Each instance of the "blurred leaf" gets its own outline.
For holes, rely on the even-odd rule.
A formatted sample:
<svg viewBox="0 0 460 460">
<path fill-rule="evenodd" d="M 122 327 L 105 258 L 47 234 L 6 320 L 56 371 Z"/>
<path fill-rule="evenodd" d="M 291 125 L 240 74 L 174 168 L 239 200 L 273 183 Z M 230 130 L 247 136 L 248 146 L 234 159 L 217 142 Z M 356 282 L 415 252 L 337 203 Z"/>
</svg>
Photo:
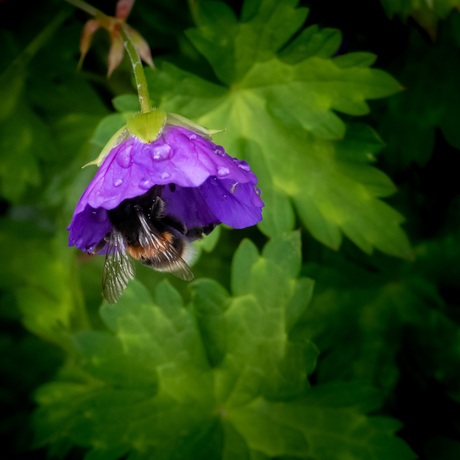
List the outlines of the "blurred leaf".
<svg viewBox="0 0 460 460">
<path fill-rule="evenodd" d="M 357 379 L 384 389 L 389 393 L 395 390 L 401 371 L 399 357 L 408 353 L 411 357 L 411 364 L 424 378 L 438 381 L 450 396 L 460 402 L 460 379 L 456 370 L 460 361 L 460 332 L 455 308 L 449 309 L 441 296 L 436 283 L 445 288 L 457 286 L 458 278 L 452 270 L 450 260 L 458 257 L 458 239 L 447 238 L 441 242 L 424 244 L 417 249 L 417 261 L 409 265 L 402 264 L 382 273 L 376 269 L 374 273 L 337 258 L 320 265 L 308 264 L 303 271 L 316 279 L 316 290 L 311 305 L 297 326 L 296 334 L 307 334 L 324 353 L 318 367 L 318 377 L 320 382 Z"/>
<path fill-rule="evenodd" d="M 435 45 L 428 44 L 420 37 L 416 31 L 412 31 L 408 53 L 413 57 L 404 64 L 400 79 L 406 87 L 406 91 L 391 99 L 388 104 L 389 110 L 381 126 L 382 135 L 387 144 L 385 161 L 390 165 L 399 169 L 408 168 L 413 162 L 423 167 L 429 159 L 433 152 L 435 137 L 435 129 L 440 128 L 447 141 L 456 148 L 460 150 L 460 138 L 458 126 L 458 120 L 460 116 L 460 94 L 458 90 L 458 82 L 460 78 L 460 64 L 458 60 L 458 48 L 453 46 L 448 40 L 444 39 Z M 393 129 L 396 123 L 399 129 Z"/>
<path fill-rule="evenodd" d="M 412 459 L 416 458 L 409 448 L 393 435 L 400 427 L 397 422 L 387 419 L 369 419 L 346 406 L 338 408 L 315 401 L 315 388 L 309 393 L 314 402 L 309 398 L 297 404 L 286 402 L 277 403 L 255 399 L 250 405 L 239 408 L 229 416 L 239 431 L 245 433 L 248 445 L 255 451 L 264 453 L 270 459 L 286 454 L 295 458 L 305 458 L 303 453 L 308 452 L 308 458 L 330 460 L 354 458 L 355 459 Z M 334 389 L 330 388 L 330 392 L 332 397 Z"/>
<path fill-rule="evenodd" d="M 294 204 L 304 224 L 314 237 L 331 248 L 339 249 L 343 233 L 368 254 L 374 247 L 389 254 L 405 258 L 411 258 L 409 242 L 400 227 L 403 217 L 380 199 L 394 193 L 395 187 L 385 175 L 368 165 L 381 145 L 378 138 L 368 127 L 350 128 L 334 112 L 339 111 L 349 115 L 363 115 L 369 112 L 366 100 L 387 96 L 398 91 L 401 86 L 385 72 L 369 68 L 375 57 L 364 52 L 330 58 L 337 46 L 337 36 L 329 30 L 323 33 L 314 28 L 281 52 L 281 59 L 276 53 L 305 20 L 306 10 L 295 8 L 296 2 L 277 2 L 264 1 L 246 3 L 239 23 L 228 6 L 216 2 L 204 3 L 199 15 L 199 27 L 187 32 L 193 43 L 209 60 L 217 76 L 227 86 L 219 86 L 165 63 L 161 71 L 151 74 L 152 86 L 161 92 L 161 106 L 169 111 L 179 112 L 208 127 L 227 129 L 215 136 L 215 141 L 222 144 L 231 155 L 247 158 L 261 177 L 262 192 L 267 199 L 263 222 L 260 227 L 270 237 L 293 229 L 293 214 L 290 204 Z M 278 27 L 281 22 L 289 23 L 289 27 Z"/>
<path fill-rule="evenodd" d="M 117 111 L 121 113 L 128 112 L 135 112 L 139 111 L 139 104 L 138 97 L 133 94 L 125 94 L 127 95 L 122 95 L 115 97 L 112 101 L 113 106 Z"/>
<path fill-rule="evenodd" d="M 37 160 L 32 153 L 36 144 L 40 149 L 40 143 L 34 144 L 42 137 L 41 124 L 39 120 L 25 107 L 21 111 L 16 110 L 15 115 L 0 125 L 0 148 L 3 153 L 0 162 L 0 194 L 4 197 L 12 201 L 18 201 L 29 185 L 39 185 L 41 179 Z"/>
<path fill-rule="evenodd" d="M 72 252 L 67 249 L 64 236 L 62 232 L 53 238 L 35 225 L 28 223 L 16 223 L 9 221 L 0 221 L 0 251 L 9 261 L 8 265 L 3 264 L 0 270 L 0 283 L 1 287 L 12 291 L 21 314 L 23 323 L 31 332 L 66 349 L 68 344 L 70 334 L 87 325 L 86 313 L 83 307 L 78 285 L 75 281 L 74 271 L 75 267 L 72 261 Z"/>
<path fill-rule="evenodd" d="M 443 436 L 437 436 L 436 438 L 429 442 L 425 448 L 424 452 L 428 460 L 453 460 L 457 459 L 460 455 L 460 442 Z"/>
<path fill-rule="evenodd" d="M 140 282 L 132 281 L 118 305 L 103 304 L 101 315 L 109 331 L 83 330 L 74 336 L 75 364 L 64 367 L 57 381 L 42 386 L 37 393 L 39 408 L 35 414 L 37 445 L 52 445 L 51 452 L 64 452 L 74 444 L 90 449 L 87 458 L 115 459 L 122 455 L 140 459 L 155 457 L 159 459 L 228 458 L 236 454 L 249 458 L 260 455 L 272 458 L 279 456 L 326 459 L 338 458 L 377 459 L 412 459 L 411 451 L 393 434 L 399 427 L 395 421 L 364 416 L 365 412 L 379 407 L 382 399 L 375 391 L 358 384 L 333 385 L 308 389 L 307 372 L 314 361 L 314 349 L 308 341 L 291 338 L 290 330 L 304 310 L 311 294 L 312 281 L 297 278 L 300 267 L 300 239 L 298 233 L 289 233 L 268 243 L 261 254 L 246 240 L 240 247 L 233 262 L 234 285 L 242 272 L 247 278 L 247 283 L 231 296 L 215 281 L 203 279 L 193 282 L 191 308 L 185 308 L 178 292 L 165 280 L 157 286 L 154 302 Z M 338 438 L 341 443 L 332 450 L 328 449 Z M 335 455 L 338 447 L 341 457 Z"/>
<path fill-rule="evenodd" d="M 454 9 L 460 9 L 460 0 L 430 0 L 426 1 L 414 0 L 380 0 L 383 6 L 390 17 L 397 14 L 406 20 L 409 16 L 416 20 L 430 35 L 434 39 L 436 38 L 437 26 L 439 21 L 446 18 L 449 13 Z"/>
</svg>

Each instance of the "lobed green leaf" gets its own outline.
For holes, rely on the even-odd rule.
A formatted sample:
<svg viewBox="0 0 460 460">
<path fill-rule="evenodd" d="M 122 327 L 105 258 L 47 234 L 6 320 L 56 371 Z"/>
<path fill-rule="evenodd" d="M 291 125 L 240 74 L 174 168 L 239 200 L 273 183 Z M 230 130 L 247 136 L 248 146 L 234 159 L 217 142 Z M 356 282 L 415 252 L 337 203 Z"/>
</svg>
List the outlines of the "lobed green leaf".
<svg viewBox="0 0 460 460">
<path fill-rule="evenodd" d="M 251 3 L 239 22 L 229 8 L 216 2 L 206 3 L 201 13 L 198 28 L 187 33 L 192 41 L 211 63 L 223 87 L 167 64 L 160 71 L 150 75 L 152 83 L 161 93 L 160 105 L 166 110 L 181 113 L 208 127 L 226 128 L 214 138 L 232 155 L 248 159 L 258 175 L 266 203 L 261 230 L 271 237 L 292 230 L 294 221 L 293 204 L 304 224 L 314 237 L 334 250 L 340 248 L 343 233 L 369 255 L 376 248 L 391 255 L 410 259 L 412 255 L 408 239 L 401 227 L 403 216 L 379 199 L 394 193 L 395 187 L 383 173 L 368 165 L 382 145 L 377 135 L 367 127 L 347 125 L 336 113 L 359 116 L 369 113 L 368 100 L 388 96 L 400 90 L 400 84 L 385 72 L 369 67 L 376 57 L 368 53 L 356 53 L 332 57 L 339 36 L 331 31 L 320 31 L 317 27 L 309 29 L 280 51 L 298 27 L 305 13 L 302 9 L 295 9 L 296 2 L 279 2 L 264 1 Z M 276 25 L 278 17 L 291 16 L 297 18 L 281 33 Z M 276 45 L 268 46 L 269 29 Z M 199 99 L 189 100 L 191 88 Z"/>
</svg>

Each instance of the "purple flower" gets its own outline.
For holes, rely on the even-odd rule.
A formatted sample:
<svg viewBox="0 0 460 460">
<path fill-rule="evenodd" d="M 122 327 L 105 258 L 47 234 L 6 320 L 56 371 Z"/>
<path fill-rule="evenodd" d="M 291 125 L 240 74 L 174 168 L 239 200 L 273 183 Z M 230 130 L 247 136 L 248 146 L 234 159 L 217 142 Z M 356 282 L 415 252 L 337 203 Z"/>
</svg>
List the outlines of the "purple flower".
<svg viewBox="0 0 460 460">
<path fill-rule="evenodd" d="M 261 220 L 263 203 L 256 185 L 257 179 L 247 163 L 231 157 L 219 146 L 190 130 L 183 127 L 166 125 L 153 142 L 146 143 L 134 136 L 129 136 L 110 151 L 91 182 L 79 200 L 69 227 L 69 246 L 75 246 L 85 252 L 102 254 L 106 252 L 101 243 L 112 232 L 113 224 L 110 211 L 115 210 L 126 200 L 144 196 L 154 200 L 158 196 L 164 205 L 161 211 L 167 220 L 182 224 L 174 227 L 191 240 L 201 237 L 187 230 L 197 228 L 211 230 L 216 225 L 223 223 L 234 228 L 242 228 L 254 225 Z"/>
</svg>

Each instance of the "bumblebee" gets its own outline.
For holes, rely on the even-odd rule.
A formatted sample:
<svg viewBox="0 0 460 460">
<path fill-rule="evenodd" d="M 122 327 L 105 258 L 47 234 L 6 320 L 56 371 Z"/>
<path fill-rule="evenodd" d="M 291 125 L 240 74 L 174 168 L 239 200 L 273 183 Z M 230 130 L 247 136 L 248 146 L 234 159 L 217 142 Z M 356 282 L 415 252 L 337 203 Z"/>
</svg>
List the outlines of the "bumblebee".
<svg viewBox="0 0 460 460">
<path fill-rule="evenodd" d="M 104 298 L 110 303 L 116 303 L 122 294 L 128 283 L 135 275 L 134 259 L 157 271 L 171 273 L 180 278 L 187 281 L 193 280 L 194 276 L 188 264 L 194 255 L 190 242 L 199 239 L 208 234 L 214 229 L 215 224 L 211 224 L 205 227 L 194 227 L 189 229 L 181 222 L 166 214 L 166 202 L 160 197 L 164 186 L 154 186 L 145 194 L 131 199 L 127 199 L 120 203 L 115 209 L 107 211 L 112 228 L 95 248 L 94 255 L 105 249 L 105 258 L 102 281 L 102 290 Z"/>
</svg>

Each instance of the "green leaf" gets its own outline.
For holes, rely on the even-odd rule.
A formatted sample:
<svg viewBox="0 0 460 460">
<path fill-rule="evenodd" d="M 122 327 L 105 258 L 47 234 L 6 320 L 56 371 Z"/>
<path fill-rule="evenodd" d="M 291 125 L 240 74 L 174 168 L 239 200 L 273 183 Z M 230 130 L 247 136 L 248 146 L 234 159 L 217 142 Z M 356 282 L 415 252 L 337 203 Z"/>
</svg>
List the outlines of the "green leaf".
<svg viewBox="0 0 460 460">
<path fill-rule="evenodd" d="M 302 30 L 299 35 L 286 45 L 279 53 L 281 59 L 289 64 L 294 64 L 314 56 L 325 58 L 331 58 L 338 50 L 343 39 L 339 30 L 326 28 L 321 29 L 316 25 L 312 25 Z"/>
<path fill-rule="evenodd" d="M 380 395 L 365 386 L 351 383 L 309 388 L 307 374 L 314 366 L 316 350 L 308 340 L 291 337 L 291 330 L 305 310 L 311 294 L 311 281 L 297 278 L 300 267 L 300 234 L 295 232 L 272 239 L 261 253 L 246 239 L 233 257 L 233 276 L 238 280 L 242 272 L 248 280 L 242 290 L 230 294 L 215 281 L 203 279 L 192 283 L 191 305 L 186 307 L 181 296 L 166 280 L 157 285 L 154 301 L 147 290 L 137 281 L 130 282 L 125 294 L 116 305 L 102 304 L 101 315 L 107 330 L 83 330 L 74 335 L 72 354 L 74 359 L 63 368 L 55 381 L 41 386 L 36 395 L 39 406 L 33 417 L 38 446 L 52 444 L 52 452 L 62 454 L 75 445 L 89 450 L 86 458 L 115 459 L 126 455 L 130 458 L 186 459 L 203 458 L 268 458 L 293 456 L 301 458 L 413 459 L 406 445 L 393 435 L 398 426 L 393 420 L 365 416 L 366 412 L 377 409 L 381 403 Z"/>
<path fill-rule="evenodd" d="M 258 187 L 263 190 L 263 199 L 265 206 L 263 210 L 263 219 L 259 225 L 260 230 L 268 236 L 276 236 L 293 230 L 295 223 L 295 216 L 293 211 L 292 204 L 282 188 L 276 187 L 260 146 L 254 142 L 246 141 L 241 141 L 239 152 L 249 160 L 253 170 L 257 171 L 257 175 L 259 180 Z"/>
<path fill-rule="evenodd" d="M 112 101 L 113 106 L 117 111 L 121 113 L 132 112 L 139 112 L 139 101 L 136 95 L 132 94 L 126 94 L 124 95 L 116 96 Z"/>
<path fill-rule="evenodd" d="M 304 452 L 308 451 L 308 458 L 327 460 L 346 459 L 370 459 L 380 458 L 415 459 L 414 454 L 402 441 L 394 437 L 394 432 L 400 428 L 399 424 L 393 420 L 373 418 L 369 419 L 355 410 L 344 407 L 339 408 L 316 401 L 312 406 L 310 398 L 303 403 L 294 404 L 287 402 L 275 403 L 258 399 L 247 405 L 232 412 L 229 417 L 239 431 L 245 433 L 247 443 L 251 449 L 260 452 L 271 458 L 287 455 L 297 458 L 303 458 Z M 311 390 L 309 397 L 315 397 L 315 390 Z M 331 397 L 335 390 L 331 388 Z"/>
<path fill-rule="evenodd" d="M 329 31 L 321 33 L 316 27 L 278 55 L 277 51 L 297 29 L 305 13 L 303 9 L 295 9 L 295 2 L 278 2 L 262 1 L 249 4 L 243 12 L 240 23 L 225 5 L 207 1 L 200 13 L 199 27 L 187 32 L 193 43 L 207 57 L 224 86 L 218 86 L 168 64 L 160 71 L 149 75 L 153 85 L 161 94 L 160 105 L 167 111 L 179 112 L 205 126 L 226 129 L 215 136 L 215 141 L 223 145 L 231 155 L 248 159 L 260 180 L 263 198 L 267 200 L 260 229 L 271 237 L 293 229 L 294 217 L 291 207 L 293 203 L 303 223 L 315 238 L 333 249 L 340 248 L 343 233 L 369 255 L 376 248 L 391 255 L 406 258 L 412 258 L 409 242 L 401 226 L 404 217 L 379 199 L 394 193 L 395 188 L 389 178 L 368 164 L 381 147 L 378 136 L 365 126 L 347 126 L 336 112 L 362 116 L 370 111 L 366 100 L 384 97 L 397 92 L 401 87 L 392 77 L 380 70 L 369 68 L 376 56 L 366 53 L 357 53 L 331 58 L 337 37 Z M 277 20 L 288 17 L 297 18 L 280 32 Z M 270 31 L 276 37 L 270 47 L 266 41 Z M 189 99 L 191 89 L 198 97 L 197 101 Z"/>
<path fill-rule="evenodd" d="M 26 107 L 21 107 L 22 110 L 17 110 L 13 116 L 9 118 L 0 125 L 0 148 L 3 153 L 0 160 L 0 194 L 11 201 L 19 201 L 29 186 L 36 186 L 40 184 L 41 178 L 37 159 L 33 155 L 33 150 L 36 145 L 40 146 L 40 143 L 34 143 L 40 140 L 35 138 L 35 135 L 40 133 L 40 124 Z"/>
<path fill-rule="evenodd" d="M 25 75 L 24 63 L 18 62 L 16 65 L 12 65 L 0 74 L 0 97 L 3 102 L 0 111 L 0 123 L 5 121 L 19 104 L 20 97 L 23 90 Z"/>
<path fill-rule="evenodd" d="M 240 81 L 252 66 L 254 62 L 263 61 L 273 56 L 276 51 L 282 47 L 304 22 L 308 11 L 304 8 L 296 9 L 297 0 L 291 0 L 280 2 L 270 1 L 259 1 L 245 2 L 242 14 L 242 22 L 238 22 L 232 10 L 222 2 L 204 2 L 200 4 L 199 15 L 199 29 L 191 29 L 187 31 L 187 35 L 192 41 L 195 46 L 210 62 L 216 74 L 221 81 L 228 84 Z"/>
<path fill-rule="evenodd" d="M 205 348 L 209 362 L 211 366 L 217 366 L 224 358 L 227 347 L 226 342 L 226 337 L 221 332 L 226 323 L 225 316 L 225 312 L 228 308 L 230 300 L 229 296 L 225 289 L 215 281 L 208 279 L 201 279 L 193 282 L 192 295 L 192 304 L 195 316 Z"/>
<path fill-rule="evenodd" d="M 352 115 L 363 115 L 370 112 L 365 100 L 385 97 L 399 90 L 400 86 L 394 79 L 384 72 L 362 66 L 361 56 L 347 55 L 347 66 L 342 66 L 343 58 L 329 59 L 311 57 L 294 65 L 289 65 L 276 58 L 260 63 L 255 63 L 239 84 L 241 91 L 250 93 L 252 99 L 247 101 L 252 106 L 257 103 L 254 99 L 266 101 L 267 107 L 272 114 L 282 122 L 286 122 L 301 127 L 318 137 L 328 139 L 340 139 L 345 133 L 345 124 L 334 114 L 333 110 Z"/>
<path fill-rule="evenodd" d="M 39 438 L 38 443 L 44 443 L 52 433 L 58 433 L 60 438 L 84 446 L 94 448 L 92 456 L 98 456 L 96 450 L 112 459 L 113 452 L 120 453 L 139 448 L 145 452 L 155 452 L 159 458 L 192 458 L 184 455 L 195 442 L 205 442 L 196 438 L 197 427 L 206 432 L 206 426 L 212 422 L 212 381 L 206 371 L 205 360 L 195 324 L 188 312 L 182 308 L 182 301 L 172 287 L 165 283 L 158 287 L 157 300 L 168 307 L 166 311 L 155 305 L 146 290 L 134 280 L 118 305 L 104 305 L 101 312 L 103 320 L 112 332 L 87 331 L 76 335 L 76 350 L 80 357 L 81 370 L 73 371 L 59 383 L 51 383 L 40 390 L 37 397 L 43 408 L 37 412 Z M 69 397 L 73 398 L 70 404 L 65 401 Z M 65 382 L 70 377 L 75 383 Z"/>
<path fill-rule="evenodd" d="M 17 223 L 11 221 L 1 220 L 0 225 L 0 250 L 9 261 L 9 264 L 3 264 L 0 270 L 0 284 L 2 289 L 12 291 L 25 327 L 38 336 L 67 349 L 71 334 L 77 330 L 88 325 L 88 319 L 82 301 L 79 285 L 75 278 L 75 264 L 72 258 L 72 253 L 66 246 L 66 236 L 61 232 L 52 237 L 41 230 L 37 223 L 33 224 L 29 222 Z M 25 267 L 23 254 L 27 254 L 27 263 Z"/>
</svg>

